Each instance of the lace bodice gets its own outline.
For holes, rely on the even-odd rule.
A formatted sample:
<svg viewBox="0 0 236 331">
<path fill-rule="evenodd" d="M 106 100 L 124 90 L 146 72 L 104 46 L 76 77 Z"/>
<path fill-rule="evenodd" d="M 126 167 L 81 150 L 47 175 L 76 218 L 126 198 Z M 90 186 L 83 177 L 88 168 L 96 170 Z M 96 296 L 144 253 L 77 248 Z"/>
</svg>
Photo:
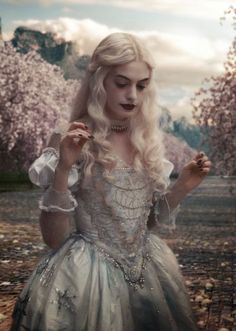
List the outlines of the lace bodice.
<svg viewBox="0 0 236 331">
<path fill-rule="evenodd" d="M 137 173 L 134 169 L 119 166 L 112 170 L 109 176 L 104 177 L 102 166 L 96 162 L 93 168 L 93 174 L 89 180 L 85 183 L 82 175 L 78 176 L 78 171 L 76 180 L 70 179 L 71 186 L 78 188 L 74 191 L 74 196 L 78 204 L 74 212 L 76 228 L 86 240 L 92 243 L 109 258 L 122 269 L 128 280 L 135 283 L 140 277 L 145 261 L 148 257 L 148 253 L 146 248 L 148 239 L 148 232 L 147 223 L 152 203 L 154 188 L 152 182 L 145 172 L 141 173 Z M 56 166 L 56 162 L 52 163 L 51 158 L 59 157 L 51 148 L 44 150 L 44 159 L 42 163 Z M 37 179 L 34 177 L 36 173 L 37 164 L 33 164 L 29 172 L 31 180 L 38 183 L 40 175 L 44 177 L 42 167 Z M 48 166 L 47 171 L 53 168 Z M 51 178 L 47 173 L 47 178 Z M 45 180 L 41 180 L 45 185 Z M 73 172 L 71 172 L 71 177 L 73 176 Z"/>
<path fill-rule="evenodd" d="M 152 203 L 152 197 L 153 189 L 150 180 L 145 174 L 138 174 L 132 169 L 118 168 L 113 170 L 108 178 L 104 178 L 100 164 L 96 164 L 94 168 L 94 173 L 89 183 L 87 183 L 85 189 L 82 185 L 75 196 L 79 206 L 76 210 L 76 215 L 75 219 L 78 230 L 85 236 L 94 242 L 100 248 L 108 252 L 117 262 L 121 264 L 126 274 L 133 280 L 140 275 L 138 271 L 135 275 L 135 270 L 141 270 L 145 244 L 147 237 L 147 223 L 148 217 Z"/>
</svg>

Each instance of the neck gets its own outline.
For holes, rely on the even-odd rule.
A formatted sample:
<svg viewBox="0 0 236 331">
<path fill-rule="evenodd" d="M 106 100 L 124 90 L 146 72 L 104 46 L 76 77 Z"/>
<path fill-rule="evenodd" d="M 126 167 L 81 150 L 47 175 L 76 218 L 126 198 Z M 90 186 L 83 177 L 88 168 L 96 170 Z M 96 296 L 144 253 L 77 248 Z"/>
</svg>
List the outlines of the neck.
<svg viewBox="0 0 236 331">
<path fill-rule="evenodd" d="M 115 119 L 110 119 L 110 127 L 111 131 L 118 132 L 124 132 L 128 131 L 128 130 L 130 126 L 130 120 L 128 119 L 119 120 Z"/>
</svg>

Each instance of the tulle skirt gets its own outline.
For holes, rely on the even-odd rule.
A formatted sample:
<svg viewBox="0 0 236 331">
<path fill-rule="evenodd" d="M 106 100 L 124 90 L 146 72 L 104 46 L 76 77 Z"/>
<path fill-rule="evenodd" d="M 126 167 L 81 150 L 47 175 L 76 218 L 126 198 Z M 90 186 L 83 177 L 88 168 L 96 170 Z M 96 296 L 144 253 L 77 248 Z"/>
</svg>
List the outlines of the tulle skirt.
<svg viewBox="0 0 236 331">
<path fill-rule="evenodd" d="M 128 284 L 121 269 L 112 263 L 92 244 L 78 234 L 72 234 L 58 250 L 51 252 L 43 258 L 34 271 L 20 295 L 15 306 L 11 331 L 25 330 L 36 331 L 143 331 L 196 331 L 197 329 L 184 283 L 175 256 L 166 243 L 155 234 L 150 233 L 148 247 L 151 258 L 147 263 L 143 274 L 144 282 L 143 287 L 138 286 L 136 289 Z"/>
</svg>

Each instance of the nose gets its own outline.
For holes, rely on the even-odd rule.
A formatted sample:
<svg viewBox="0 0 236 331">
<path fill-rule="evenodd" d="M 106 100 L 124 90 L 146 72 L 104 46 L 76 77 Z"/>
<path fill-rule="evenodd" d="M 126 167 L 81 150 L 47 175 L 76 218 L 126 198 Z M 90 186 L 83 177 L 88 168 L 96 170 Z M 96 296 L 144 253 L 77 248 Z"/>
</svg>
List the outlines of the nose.
<svg viewBox="0 0 236 331">
<path fill-rule="evenodd" d="M 127 100 L 132 102 L 136 101 L 137 97 L 137 93 L 136 86 L 130 86 L 129 90 L 128 88 L 127 96 Z"/>
</svg>

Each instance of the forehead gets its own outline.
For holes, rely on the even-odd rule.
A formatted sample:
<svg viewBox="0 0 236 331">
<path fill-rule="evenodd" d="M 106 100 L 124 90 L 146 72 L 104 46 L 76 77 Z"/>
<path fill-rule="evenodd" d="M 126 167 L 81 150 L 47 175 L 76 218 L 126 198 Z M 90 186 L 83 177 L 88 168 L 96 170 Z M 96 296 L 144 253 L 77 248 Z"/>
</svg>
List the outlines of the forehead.
<svg viewBox="0 0 236 331">
<path fill-rule="evenodd" d="M 133 61 L 126 64 L 117 66 L 113 68 L 112 69 L 110 73 L 113 77 L 119 76 L 117 77 L 122 76 L 126 77 L 131 80 L 138 81 L 145 79 L 150 78 L 150 70 L 148 66 L 145 62 L 141 61 Z"/>
</svg>

